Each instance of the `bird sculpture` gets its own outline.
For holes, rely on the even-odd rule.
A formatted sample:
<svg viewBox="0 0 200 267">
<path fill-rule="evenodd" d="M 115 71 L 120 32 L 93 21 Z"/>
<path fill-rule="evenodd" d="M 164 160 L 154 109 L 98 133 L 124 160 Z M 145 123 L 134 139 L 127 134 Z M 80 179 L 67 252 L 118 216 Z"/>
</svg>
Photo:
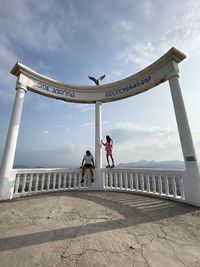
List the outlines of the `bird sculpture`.
<svg viewBox="0 0 200 267">
<path fill-rule="evenodd" d="M 105 78 L 105 74 L 101 76 L 97 79 L 93 77 L 89 76 L 87 77 L 90 79 L 95 82 L 95 83 L 98 87 L 99 84 L 99 81 L 104 79 Z"/>
</svg>

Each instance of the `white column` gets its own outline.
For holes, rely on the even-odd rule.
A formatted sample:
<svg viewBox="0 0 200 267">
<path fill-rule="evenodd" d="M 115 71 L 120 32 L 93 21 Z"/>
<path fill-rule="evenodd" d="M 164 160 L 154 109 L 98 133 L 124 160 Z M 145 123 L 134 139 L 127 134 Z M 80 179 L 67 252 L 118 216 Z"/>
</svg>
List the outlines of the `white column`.
<svg viewBox="0 0 200 267">
<path fill-rule="evenodd" d="M 101 112 L 101 102 L 97 101 L 95 105 L 95 167 L 97 170 L 102 168 L 102 149 L 101 145 L 102 133 L 102 129 Z"/>
<path fill-rule="evenodd" d="M 193 205 L 200 206 L 200 176 L 199 171 L 198 164 L 195 152 L 191 133 L 183 100 L 181 90 L 178 79 L 179 77 L 178 71 L 170 72 L 168 76 L 171 93 L 175 112 L 179 133 L 182 149 L 186 170 L 186 176 L 183 182 L 185 194 L 186 202 Z"/>
<path fill-rule="evenodd" d="M 17 82 L 16 90 L 16 94 L 14 104 L 11 118 L 5 147 L 2 162 L 0 173 L 0 199 L 11 199 L 12 197 L 13 190 L 14 186 L 15 178 L 14 176 L 13 178 L 11 173 L 13 168 L 14 159 L 16 148 L 18 135 L 20 124 L 22 110 L 23 106 L 24 98 L 26 91 L 26 86 L 23 86 L 21 83 Z"/>
<path fill-rule="evenodd" d="M 102 134 L 102 130 L 101 111 L 101 102 L 97 101 L 95 105 L 95 163 L 94 182 L 90 189 L 93 190 L 103 190 L 104 188 L 103 176 L 102 169 L 102 148 L 101 144 Z"/>
</svg>

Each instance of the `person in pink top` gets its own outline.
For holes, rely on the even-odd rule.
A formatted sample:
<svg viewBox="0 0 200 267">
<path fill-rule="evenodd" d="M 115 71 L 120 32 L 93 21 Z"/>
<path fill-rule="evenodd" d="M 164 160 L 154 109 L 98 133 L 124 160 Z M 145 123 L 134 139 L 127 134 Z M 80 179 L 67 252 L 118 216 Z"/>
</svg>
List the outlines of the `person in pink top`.
<svg viewBox="0 0 200 267">
<path fill-rule="evenodd" d="M 107 168 L 111 167 L 109 168 L 111 168 L 115 167 L 114 163 L 114 159 L 112 154 L 113 146 L 113 141 L 110 137 L 110 136 L 107 135 L 106 138 L 106 142 L 104 143 L 102 139 L 101 142 L 105 147 L 106 155 L 107 163 L 109 164 L 105 167 Z M 109 161 L 109 155 L 112 161 L 112 165 L 110 167 Z"/>
</svg>

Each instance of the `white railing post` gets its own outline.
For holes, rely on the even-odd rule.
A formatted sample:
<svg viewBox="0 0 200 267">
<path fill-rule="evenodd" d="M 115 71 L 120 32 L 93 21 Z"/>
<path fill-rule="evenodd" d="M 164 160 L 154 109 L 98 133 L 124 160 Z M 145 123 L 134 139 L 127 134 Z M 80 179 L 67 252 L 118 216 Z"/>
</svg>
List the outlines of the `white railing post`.
<svg viewBox="0 0 200 267">
<path fill-rule="evenodd" d="M 15 185 L 15 191 L 14 189 L 16 195 L 17 193 L 18 195 L 19 186 L 20 178 L 20 174 L 16 174 Z"/>
<path fill-rule="evenodd" d="M 43 172 L 42 177 L 41 186 L 40 191 L 43 191 L 44 189 L 44 184 L 45 178 L 45 174 Z"/>
<path fill-rule="evenodd" d="M 141 181 L 141 191 L 144 191 L 144 177 L 143 172 L 140 177 Z"/>
<path fill-rule="evenodd" d="M 61 173 L 59 173 L 58 184 L 58 190 L 60 190 L 61 182 Z"/>
<path fill-rule="evenodd" d="M 25 192 L 25 188 L 27 179 L 27 174 L 25 174 L 23 175 L 22 184 L 22 194 L 26 193 Z"/>
<path fill-rule="evenodd" d="M 192 138 L 188 121 L 184 103 L 178 78 L 179 78 L 179 72 L 177 63 L 173 62 L 173 66 L 174 70 L 168 74 L 169 83 L 174 107 L 179 133 L 183 154 L 184 159 L 186 168 L 187 176 L 183 182 L 185 194 L 186 203 L 198 206 L 200 206 L 200 177 L 198 165 Z"/>
<path fill-rule="evenodd" d="M 137 192 L 139 190 L 138 177 L 138 173 L 136 173 L 134 177 L 135 179 L 135 188 Z"/>
<path fill-rule="evenodd" d="M 168 197 L 169 193 L 169 186 L 168 177 L 166 174 L 165 179 L 165 191 L 167 192 L 165 192 Z"/>
<path fill-rule="evenodd" d="M 162 194 L 162 182 L 161 175 L 159 175 L 158 180 L 159 195 L 160 194 Z"/>
<path fill-rule="evenodd" d="M 147 179 L 147 192 L 150 192 L 150 185 L 149 176 L 149 172 L 146 177 Z"/>
<path fill-rule="evenodd" d="M 154 173 L 152 177 L 153 188 L 153 192 L 155 195 L 156 191 L 156 182 L 155 175 Z"/>
<path fill-rule="evenodd" d="M 133 174 L 131 172 L 129 178 L 130 176 L 130 189 L 133 190 Z"/>
</svg>

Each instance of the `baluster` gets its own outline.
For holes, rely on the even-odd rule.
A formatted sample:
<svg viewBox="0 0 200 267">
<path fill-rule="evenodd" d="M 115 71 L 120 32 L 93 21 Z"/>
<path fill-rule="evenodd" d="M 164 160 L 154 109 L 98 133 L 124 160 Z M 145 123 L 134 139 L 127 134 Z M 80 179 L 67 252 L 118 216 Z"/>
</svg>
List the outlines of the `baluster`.
<svg viewBox="0 0 200 267">
<path fill-rule="evenodd" d="M 127 171 L 124 176 L 125 180 L 125 188 L 127 191 L 128 187 L 128 180 Z"/>
<path fill-rule="evenodd" d="M 107 172 L 103 171 L 103 188 L 105 188 L 106 190 L 107 186 L 107 182 L 106 173 Z"/>
<path fill-rule="evenodd" d="M 146 176 L 147 188 L 147 192 L 150 192 L 150 184 L 149 177 L 149 173 L 147 173 Z"/>
<path fill-rule="evenodd" d="M 33 177 L 33 173 L 31 173 L 30 177 L 29 188 L 28 192 L 31 192 L 32 190 L 32 183 Z"/>
<path fill-rule="evenodd" d="M 113 186 L 113 174 L 114 173 L 110 172 L 110 187 L 112 190 Z"/>
<path fill-rule="evenodd" d="M 18 193 L 19 187 L 20 176 L 18 173 L 16 176 L 15 182 L 15 186 L 14 190 L 15 194 L 18 194 L 19 192 Z"/>
<path fill-rule="evenodd" d="M 181 196 L 182 199 L 186 199 L 185 198 L 184 190 L 182 177 L 179 176 L 179 184 Z"/>
<path fill-rule="evenodd" d="M 59 173 L 58 184 L 58 190 L 60 190 L 61 182 L 61 173 Z"/>
<path fill-rule="evenodd" d="M 64 189 L 63 185 L 64 181 L 64 173 L 63 172 L 59 174 L 61 175 L 60 179 L 60 190 L 63 190 Z"/>
<path fill-rule="evenodd" d="M 117 172 L 115 172 L 114 177 L 114 186 L 116 190 L 118 187 L 118 181 L 117 176 Z"/>
<path fill-rule="evenodd" d="M 130 178 L 130 190 L 133 190 L 133 173 L 130 173 L 129 180 Z"/>
<path fill-rule="evenodd" d="M 76 187 L 76 179 L 77 181 L 76 177 L 76 173 L 73 173 L 73 189 L 77 188 Z M 90 181 L 90 179 L 88 179 L 88 184 Z"/>
<path fill-rule="evenodd" d="M 142 172 L 141 177 L 141 191 L 144 191 L 144 174 Z"/>
<path fill-rule="evenodd" d="M 66 179 L 67 173 L 64 173 L 64 178 L 63 185 L 63 189 L 66 189 Z"/>
<path fill-rule="evenodd" d="M 177 197 L 177 190 L 176 185 L 175 176 L 173 176 L 172 179 L 172 186 L 173 196 L 176 197 Z"/>
<path fill-rule="evenodd" d="M 111 187 L 110 186 L 110 174 L 111 173 L 107 172 L 107 188 Z"/>
<path fill-rule="evenodd" d="M 38 190 L 38 183 L 39 177 L 39 173 L 37 173 L 36 176 L 35 189 L 36 193 Z"/>
<path fill-rule="evenodd" d="M 69 189 L 69 173 L 67 171 L 66 176 L 66 184 L 65 189 Z"/>
<path fill-rule="evenodd" d="M 41 191 L 45 190 L 44 189 L 44 185 L 45 173 L 43 173 L 42 176 L 41 187 Z"/>
<path fill-rule="evenodd" d="M 166 195 L 169 196 L 169 186 L 168 175 L 166 175 L 165 180 L 165 185 Z"/>
<path fill-rule="evenodd" d="M 78 188 L 79 186 L 79 172 L 77 172 L 76 175 L 76 182 L 75 187 Z"/>
<path fill-rule="evenodd" d="M 147 188 L 147 192 L 150 192 L 150 184 L 149 177 L 149 173 L 147 173 L 145 177 L 146 177 Z"/>
<path fill-rule="evenodd" d="M 75 173 L 74 174 L 74 189 L 77 188 L 77 175 L 79 174 Z"/>
<path fill-rule="evenodd" d="M 111 173 L 107 172 L 107 188 L 111 187 L 110 186 L 110 174 Z"/>
<path fill-rule="evenodd" d="M 104 178 L 105 184 L 105 188 L 108 188 L 108 173 L 106 172 L 104 172 Z"/>
<path fill-rule="evenodd" d="M 120 189 L 122 189 L 123 186 L 122 173 L 118 174 L 120 175 L 119 180 L 120 185 Z"/>
<path fill-rule="evenodd" d="M 71 189 L 71 185 L 72 177 L 72 173 L 70 173 L 69 176 L 69 183 L 68 188 Z M 85 180 L 84 182 L 84 188 L 85 186 Z"/>
<path fill-rule="evenodd" d="M 56 184 L 56 173 L 54 173 L 53 176 L 53 190 L 55 190 Z"/>
<path fill-rule="evenodd" d="M 48 173 L 47 186 L 47 191 L 51 190 L 50 189 L 50 181 L 51 175 L 52 174 Z"/>
<path fill-rule="evenodd" d="M 135 176 L 135 181 L 136 187 L 136 191 L 139 191 L 138 180 L 138 173 L 136 173 Z"/>
<path fill-rule="evenodd" d="M 156 186 L 155 175 L 154 173 L 152 177 L 153 185 L 153 193 L 156 193 Z"/>
<path fill-rule="evenodd" d="M 158 180 L 159 194 L 162 194 L 162 182 L 161 175 L 159 175 Z"/>
<path fill-rule="evenodd" d="M 26 183 L 27 174 L 23 174 L 22 183 L 22 195 L 25 191 L 25 187 Z"/>
</svg>

